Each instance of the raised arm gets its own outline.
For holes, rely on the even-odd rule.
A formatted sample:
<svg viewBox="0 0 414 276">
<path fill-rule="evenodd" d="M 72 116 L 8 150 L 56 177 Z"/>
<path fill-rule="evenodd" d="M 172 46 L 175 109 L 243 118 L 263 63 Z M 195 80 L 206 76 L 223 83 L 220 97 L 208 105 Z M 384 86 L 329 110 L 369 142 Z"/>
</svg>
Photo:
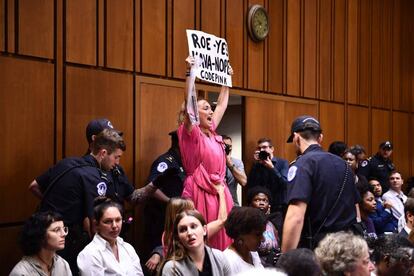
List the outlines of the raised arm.
<svg viewBox="0 0 414 276">
<path fill-rule="evenodd" d="M 191 132 L 194 122 L 198 120 L 197 92 L 195 88 L 195 58 L 190 56 L 185 59 L 187 67 L 186 74 L 186 85 L 184 93 L 184 102 L 183 111 L 185 115 L 184 120 L 184 125 L 187 131 Z"/>
<path fill-rule="evenodd" d="M 38 181 L 34 180 L 29 184 L 28 188 L 34 195 L 40 199 L 44 198 L 43 197 L 43 194 L 40 188 L 40 185 L 36 182 Z"/>
<path fill-rule="evenodd" d="M 217 102 L 217 105 L 213 114 L 213 120 L 216 126 L 218 126 L 221 121 L 224 114 L 226 110 L 228 105 L 229 93 L 229 87 L 225 86 L 222 86 L 221 89 Z M 229 71 L 230 75 L 233 75 L 233 70 L 231 66 L 229 64 Z"/>
</svg>

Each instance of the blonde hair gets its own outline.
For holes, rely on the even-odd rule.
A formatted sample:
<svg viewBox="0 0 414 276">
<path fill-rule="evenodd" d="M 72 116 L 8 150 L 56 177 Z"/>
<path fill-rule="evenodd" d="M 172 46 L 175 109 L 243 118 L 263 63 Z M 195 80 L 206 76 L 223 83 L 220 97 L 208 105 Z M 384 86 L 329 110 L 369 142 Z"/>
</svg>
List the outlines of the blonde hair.
<svg viewBox="0 0 414 276">
<path fill-rule="evenodd" d="M 364 239 L 349 232 L 338 232 L 329 234 L 321 241 L 315 251 L 315 253 L 320 263 L 322 268 L 327 275 L 342 275 L 346 272 L 352 272 L 355 268 L 356 263 L 364 257 L 364 253 L 368 252 L 368 245 Z"/>
</svg>

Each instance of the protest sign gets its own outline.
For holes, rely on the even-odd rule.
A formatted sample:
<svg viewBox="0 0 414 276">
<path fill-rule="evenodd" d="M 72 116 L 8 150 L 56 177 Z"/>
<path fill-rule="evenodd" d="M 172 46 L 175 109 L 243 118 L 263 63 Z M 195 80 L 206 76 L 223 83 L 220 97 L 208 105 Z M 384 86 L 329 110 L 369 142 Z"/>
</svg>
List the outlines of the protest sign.
<svg viewBox="0 0 414 276">
<path fill-rule="evenodd" d="M 198 67 L 196 73 L 197 78 L 213 83 L 230 87 L 232 87 L 232 79 L 229 73 L 229 56 L 227 42 L 223 39 L 210 34 L 195 30 L 186 30 L 189 49 L 189 55 L 194 57 L 198 62 Z"/>
</svg>

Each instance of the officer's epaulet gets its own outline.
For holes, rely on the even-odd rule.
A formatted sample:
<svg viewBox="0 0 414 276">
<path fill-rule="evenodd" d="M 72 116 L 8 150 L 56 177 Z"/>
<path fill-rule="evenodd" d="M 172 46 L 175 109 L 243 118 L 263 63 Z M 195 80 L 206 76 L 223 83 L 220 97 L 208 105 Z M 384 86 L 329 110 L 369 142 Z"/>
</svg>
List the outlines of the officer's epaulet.
<svg viewBox="0 0 414 276">
<path fill-rule="evenodd" d="M 169 162 L 173 163 L 174 158 L 170 155 L 171 156 L 167 156 L 166 158 Z"/>
<path fill-rule="evenodd" d="M 365 160 L 369 161 L 367 162 L 371 161 L 372 157 L 373 156 L 369 157 Z"/>
<path fill-rule="evenodd" d="M 299 156 L 297 156 L 294 160 L 289 163 L 289 167 L 295 164 L 297 161 L 301 156 L 300 154 Z"/>
</svg>

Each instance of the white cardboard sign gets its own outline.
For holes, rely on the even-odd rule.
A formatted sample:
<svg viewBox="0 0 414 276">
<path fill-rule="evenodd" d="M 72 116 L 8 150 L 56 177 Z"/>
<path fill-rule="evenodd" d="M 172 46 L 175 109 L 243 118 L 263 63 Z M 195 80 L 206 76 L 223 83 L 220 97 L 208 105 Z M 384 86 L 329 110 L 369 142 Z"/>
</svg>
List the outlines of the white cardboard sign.
<svg viewBox="0 0 414 276">
<path fill-rule="evenodd" d="M 229 73 L 229 57 L 228 48 L 226 40 L 204 32 L 195 30 L 186 30 L 190 56 L 192 56 L 197 60 L 198 66 L 196 73 L 197 78 L 209 82 L 230 87 L 232 87 L 232 79 Z"/>
</svg>

